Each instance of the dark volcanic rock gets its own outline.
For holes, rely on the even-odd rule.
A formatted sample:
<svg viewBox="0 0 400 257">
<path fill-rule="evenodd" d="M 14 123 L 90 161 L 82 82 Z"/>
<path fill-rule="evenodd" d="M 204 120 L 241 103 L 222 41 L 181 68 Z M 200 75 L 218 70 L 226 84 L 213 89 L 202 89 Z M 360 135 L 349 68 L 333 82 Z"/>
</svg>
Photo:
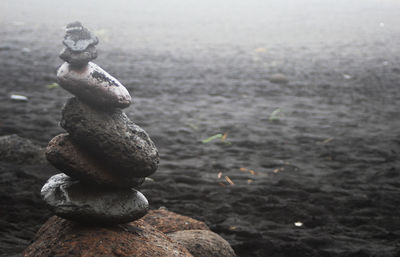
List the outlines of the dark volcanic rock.
<svg viewBox="0 0 400 257">
<path fill-rule="evenodd" d="M 82 149 L 77 145 L 71 141 L 68 134 L 62 134 L 55 137 L 50 141 L 46 150 L 46 156 L 48 161 L 54 166 L 61 171 L 72 177 L 88 182 L 95 183 L 101 185 L 105 185 L 117 187 L 138 187 L 144 182 L 144 178 L 129 177 L 128 174 L 124 176 L 111 170 L 111 168 L 107 167 L 106 163 L 96 159 L 86 151 Z"/>
<path fill-rule="evenodd" d="M 106 223 L 110 224 L 117 223 L 126 223 L 140 218 L 146 214 L 148 209 L 148 201 L 141 193 L 133 189 L 123 189 L 96 187 L 89 185 L 73 179 L 62 173 L 51 177 L 43 187 L 41 191 L 42 197 L 54 213 L 59 216 L 68 219 L 80 222 L 93 223 Z"/>
<path fill-rule="evenodd" d="M 59 56 L 61 59 L 71 64 L 72 66 L 81 67 L 85 66 L 88 62 L 97 58 L 97 51 L 95 47 L 93 46 L 89 46 L 85 51 L 81 52 L 75 52 L 66 47 L 63 49 Z"/>
<path fill-rule="evenodd" d="M 90 45 L 94 45 L 98 44 L 98 38 L 90 33 L 89 30 L 82 26 L 83 25 L 79 22 L 75 22 L 68 24 L 66 28 L 66 34 L 63 41 L 63 44 L 71 50 L 77 52 L 81 52 L 87 49 Z"/>
<path fill-rule="evenodd" d="M 123 108 L 128 107 L 131 103 L 132 99 L 127 89 L 117 80 L 97 65 L 91 62 L 86 66 L 80 69 L 73 68 L 69 63 L 65 62 L 57 71 L 57 77 L 59 85 L 85 102 L 104 109 Z"/>
<path fill-rule="evenodd" d="M 86 226 L 56 217 L 52 217 L 44 224 L 38 232 L 34 241 L 23 253 L 23 257 L 33 257 L 39 256 L 43 257 L 64 256 L 78 257 L 76 256 L 97 257 L 131 256 L 142 257 L 191 257 L 192 255 L 185 248 L 174 242 L 169 238 L 145 222 L 140 220 L 127 224 L 111 227 L 106 227 Z"/>
<path fill-rule="evenodd" d="M 148 223 L 164 233 L 170 233 L 183 230 L 209 230 L 208 226 L 203 222 L 194 219 L 186 216 L 180 215 L 176 213 L 163 209 L 158 209 L 156 210 L 150 210 L 142 219 Z"/>
<path fill-rule="evenodd" d="M 40 190 L 41 186 L 51 172 L 46 172 L 50 169 L 47 164 L 37 165 L 24 165 L 12 163 L 0 162 L 0 204 L 1 208 L 0 213 L 0 257 L 17 257 L 30 242 L 36 232 L 40 227 L 44 223 L 51 213 L 46 207 L 40 196 Z"/>
<path fill-rule="evenodd" d="M 145 131 L 131 121 L 122 110 L 116 109 L 109 112 L 103 112 L 83 103 L 75 98 L 68 100 L 62 112 L 61 126 L 68 131 L 73 141 L 79 143 L 99 155 L 107 161 L 114 170 L 131 176 L 140 177 L 145 177 L 154 173 L 158 166 L 159 158 L 157 149 Z"/>
<path fill-rule="evenodd" d="M 18 136 L 14 134 L 12 135 L 0 136 L 0 161 L 4 161 L 17 163 L 22 164 L 30 164 L 41 163 L 45 162 L 44 153 L 44 149 L 36 145 L 29 140 Z"/>
<path fill-rule="evenodd" d="M 186 230 L 182 231 L 178 231 L 173 233 L 166 234 L 169 237 L 183 246 L 195 257 L 236 257 L 236 254 L 227 241 L 217 234 L 211 231 L 207 230 Z"/>
</svg>

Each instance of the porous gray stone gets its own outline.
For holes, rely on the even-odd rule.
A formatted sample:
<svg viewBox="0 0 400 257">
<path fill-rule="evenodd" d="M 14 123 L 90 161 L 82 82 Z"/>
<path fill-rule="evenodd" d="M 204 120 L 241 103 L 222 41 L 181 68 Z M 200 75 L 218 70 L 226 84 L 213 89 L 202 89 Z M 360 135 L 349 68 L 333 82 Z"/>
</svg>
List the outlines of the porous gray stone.
<svg viewBox="0 0 400 257">
<path fill-rule="evenodd" d="M 121 108 L 127 108 L 131 103 L 132 99 L 127 89 L 117 80 L 97 65 L 91 62 L 87 65 L 80 69 L 75 68 L 66 61 L 58 70 L 57 74 L 58 84 L 65 89 L 86 103 L 91 104 L 104 109 Z"/>
<path fill-rule="evenodd" d="M 71 140 L 68 134 L 60 134 L 52 139 L 49 143 L 46 149 L 46 156 L 48 161 L 59 170 L 74 178 L 90 183 L 114 187 L 129 188 L 134 187 L 136 188 L 144 182 L 145 178 L 139 178 L 128 176 L 133 174 L 122 175 L 112 170 L 107 164 L 107 163 L 98 158 L 97 159 L 88 152 L 80 147 Z"/>
<path fill-rule="evenodd" d="M 92 107 L 80 101 L 76 98 L 71 98 L 67 102 L 62 111 L 62 118 L 60 123 L 63 128 L 67 130 L 70 135 L 72 140 L 89 149 L 109 164 L 115 171 L 135 177 L 146 177 L 155 172 L 158 166 L 159 160 L 158 150 L 146 132 L 141 128 L 132 122 L 121 109 L 116 109 L 106 112 Z"/>
<path fill-rule="evenodd" d="M 97 51 L 95 47 L 93 46 L 88 46 L 88 47 L 85 51 L 81 52 L 75 52 L 66 47 L 63 49 L 59 56 L 61 59 L 67 62 L 72 66 L 78 68 L 83 67 L 88 64 L 88 62 L 97 58 Z"/>
<path fill-rule="evenodd" d="M 80 22 L 75 22 L 68 24 L 66 27 L 66 34 L 64 38 L 63 43 L 66 47 L 73 51 L 77 52 L 81 52 L 86 50 L 90 45 L 94 45 L 98 44 L 98 38 L 90 33 L 89 30 L 84 27 L 83 26 Z"/>
<path fill-rule="evenodd" d="M 126 223 L 140 218 L 146 214 L 148 209 L 148 201 L 140 192 L 133 189 L 123 189 L 96 187 L 75 180 L 63 173 L 61 173 L 51 177 L 42 188 L 41 195 L 44 200 L 53 212 L 57 215 L 63 218 L 79 222 L 88 223 L 115 224 Z"/>
</svg>

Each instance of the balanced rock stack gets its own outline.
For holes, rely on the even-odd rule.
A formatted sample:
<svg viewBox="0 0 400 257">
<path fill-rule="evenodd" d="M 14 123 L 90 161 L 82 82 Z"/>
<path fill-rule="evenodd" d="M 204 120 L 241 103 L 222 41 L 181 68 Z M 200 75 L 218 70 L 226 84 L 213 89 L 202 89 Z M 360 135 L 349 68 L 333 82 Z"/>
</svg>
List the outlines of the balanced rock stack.
<svg viewBox="0 0 400 257">
<path fill-rule="evenodd" d="M 60 217 L 79 222 L 110 224 L 126 223 L 140 218 L 146 214 L 148 209 L 148 202 L 144 195 L 136 190 L 144 181 L 146 176 L 153 174 L 157 169 L 159 160 L 157 148 L 144 130 L 132 122 L 121 109 L 131 105 L 131 96 L 125 87 L 117 80 L 91 61 L 97 57 L 96 45 L 99 40 L 78 22 L 68 24 L 63 42 L 65 46 L 59 57 L 65 61 L 58 70 L 57 76 L 60 86 L 76 96 L 68 100 L 62 111 L 61 125 L 68 133 L 58 135 L 50 141 L 46 150 L 46 156 L 49 162 L 63 173 L 52 176 L 42 188 L 41 195 L 52 211 Z"/>
</svg>

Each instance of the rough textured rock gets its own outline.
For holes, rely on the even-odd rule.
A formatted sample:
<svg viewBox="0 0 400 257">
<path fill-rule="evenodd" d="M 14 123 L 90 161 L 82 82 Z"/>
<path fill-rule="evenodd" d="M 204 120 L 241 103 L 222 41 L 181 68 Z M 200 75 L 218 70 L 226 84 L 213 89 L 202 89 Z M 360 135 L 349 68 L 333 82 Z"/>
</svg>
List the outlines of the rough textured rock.
<svg viewBox="0 0 400 257">
<path fill-rule="evenodd" d="M 131 121 L 121 109 L 116 109 L 110 112 L 103 112 L 83 103 L 75 98 L 68 100 L 62 112 L 61 126 L 68 131 L 73 141 L 79 143 L 97 154 L 106 160 L 114 170 L 131 176 L 140 177 L 146 177 L 155 172 L 158 166 L 159 158 L 157 149 L 145 131 Z"/>
<path fill-rule="evenodd" d="M 78 257 L 76 256 L 95 257 L 133 256 L 140 257 L 188 257 L 192 256 L 186 249 L 173 241 L 150 225 L 141 220 L 136 221 L 128 224 L 110 227 L 106 227 L 86 226 L 56 217 L 52 217 L 44 224 L 38 232 L 34 241 L 23 253 L 23 257 L 33 257 L 39 256 L 44 257 L 63 256 Z"/>
<path fill-rule="evenodd" d="M 73 66 L 81 67 L 85 66 L 88 62 L 97 58 L 97 51 L 95 47 L 93 46 L 89 46 L 85 51 L 81 52 L 75 52 L 66 47 L 63 49 L 59 56 L 61 59 L 69 63 Z"/>
<path fill-rule="evenodd" d="M 140 218 L 146 214 L 148 209 L 148 202 L 144 195 L 133 189 L 123 189 L 96 187 L 73 179 L 62 173 L 51 177 L 43 187 L 41 191 L 41 196 L 55 214 L 61 217 L 80 222 L 108 224 L 119 223 L 126 223 Z"/>
<path fill-rule="evenodd" d="M 176 213 L 163 209 L 158 209 L 156 210 L 150 210 L 142 219 L 151 225 L 164 233 L 169 233 L 184 230 L 209 230 L 208 226 L 203 222 L 196 220 L 186 216 L 180 215 Z"/>
<path fill-rule="evenodd" d="M 183 246 L 195 257 L 236 257 L 236 254 L 227 241 L 217 234 L 211 231 L 207 230 L 186 230 L 182 231 L 179 231 L 172 233 L 166 235 Z"/>
<path fill-rule="evenodd" d="M 62 134 L 53 138 L 49 143 L 46 150 L 46 156 L 48 161 L 54 166 L 61 171 L 72 177 L 76 178 L 83 181 L 104 185 L 118 187 L 138 187 L 144 182 L 145 178 L 139 178 L 124 176 L 111 170 L 106 163 L 95 158 L 86 151 L 80 148 L 78 145 L 71 141 L 68 134 Z"/>
<path fill-rule="evenodd" d="M 87 49 L 90 45 L 94 45 L 98 44 L 98 38 L 90 33 L 86 28 L 84 28 L 80 22 L 75 22 L 68 24 L 66 27 L 66 34 L 63 41 L 63 44 L 72 51 L 81 52 Z"/>
<path fill-rule="evenodd" d="M 30 164 L 43 163 L 45 162 L 44 153 L 44 149 L 36 145 L 29 140 L 18 136 L 19 135 L 11 134 L 13 135 L 0 136 L 0 161 L 4 161 L 17 163 L 22 164 Z"/>
<path fill-rule="evenodd" d="M 66 62 L 57 70 L 57 77 L 59 85 L 85 102 L 104 109 L 125 108 L 131 104 L 132 99 L 127 89 L 117 80 L 97 65 L 91 62 L 86 66 L 80 69 L 76 69 L 68 63 Z"/>
</svg>

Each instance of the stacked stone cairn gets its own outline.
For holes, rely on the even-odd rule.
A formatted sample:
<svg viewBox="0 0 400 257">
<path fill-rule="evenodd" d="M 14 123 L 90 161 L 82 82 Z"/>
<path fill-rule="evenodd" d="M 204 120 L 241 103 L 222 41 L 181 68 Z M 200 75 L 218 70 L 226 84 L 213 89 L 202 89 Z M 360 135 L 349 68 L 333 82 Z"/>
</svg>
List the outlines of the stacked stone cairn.
<svg viewBox="0 0 400 257">
<path fill-rule="evenodd" d="M 98 43 L 98 39 L 78 22 L 68 24 L 63 42 L 65 46 L 59 57 L 66 62 L 58 69 L 57 78 L 60 86 L 75 96 L 67 101 L 62 111 L 62 118 L 60 124 L 68 133 L 58 135 L 49 142 L 46 151 L 46 156 L 49 162 L 63 173 L 52 176 L 43 187 L 41 191 L 42 197 L 52 211 L 60 217 L 74 221 L 86 223 L 116 224 L 130 222 L 140 218 L 146 214 L 148 209 L 148 200 L 137 189 L 144 181 L 146 177 L 154 173 L 158 166 L 159 158 L 157 148 L 144 130 L 132 122 L 122 110 L 131 104 L 131 96 L 125 87 L 117 80 L 91 61 L 97 57 L 97 52 L 95 47 Z"/>
</svg>

